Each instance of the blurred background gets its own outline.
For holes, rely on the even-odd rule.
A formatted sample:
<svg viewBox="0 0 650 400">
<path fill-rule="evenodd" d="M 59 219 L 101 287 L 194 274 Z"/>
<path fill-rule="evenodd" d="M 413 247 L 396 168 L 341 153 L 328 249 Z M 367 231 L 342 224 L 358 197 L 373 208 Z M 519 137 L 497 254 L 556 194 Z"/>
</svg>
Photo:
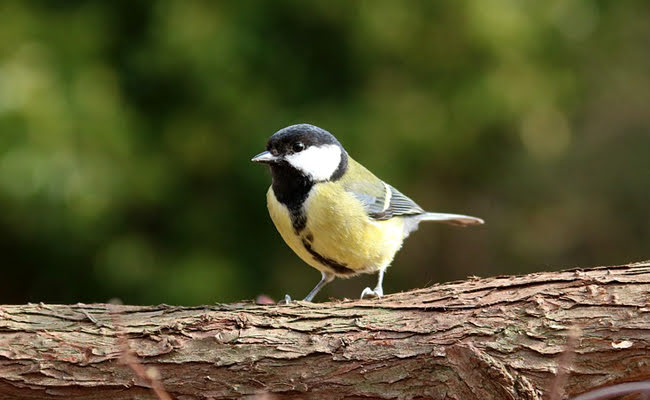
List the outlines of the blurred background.
<svg viewBox="0 0 650 400">
<path fill-rule="evenodd" d="M 650 257 L 650 2 L 566 0 L 532 1 L 254 1 L 134 0 L 112 1 L 1 1 L 0 8 L 0 303 L 47 302 L 102 302 L 115 297 L 132 304 L 167 303 L 188 305 L 250 299 L 263 292 L 277 299 L 287 293 L 301 299 L 321 277 L 285 246 L 268 217 L 264 197 L 271 179 L 267 170 L 250 162 L 274 132 L 290 124 L 309 121 L 336 134 L 352 156 L 430 211 L 461 212 L 485 218 L 486 226 L 464 229 L 429 223 L 409 238 L 387 275 L 384 287 L 388 293 L 473 275 L 484 276 L 625 263 Z M 375 280 L 374 275 L 332 282 L 317 299 L 355 297 Z"/>
</svg>

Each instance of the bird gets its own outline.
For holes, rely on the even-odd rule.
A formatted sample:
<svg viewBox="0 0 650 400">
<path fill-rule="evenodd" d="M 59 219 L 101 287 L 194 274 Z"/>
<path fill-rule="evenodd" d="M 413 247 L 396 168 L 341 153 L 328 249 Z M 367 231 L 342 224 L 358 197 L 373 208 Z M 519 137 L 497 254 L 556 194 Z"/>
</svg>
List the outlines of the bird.
<svg viewBox="0 0 650 400">
<path fill-rule="evenodd" d="M 364 273 L 378 273 L 377 283 L 374 289 L 367 287 L 361 292 L 361 299 L 383 297 L 383 276 L 407 236 L 418 228 L 419 222 L 432 221 L 460 226 L 479 225 L 485 222 L 480 218 L 459 214 L 427 212 L 411 199 L 380 179 L 350 156 L 338 140 L 329 132 L 312 124 L 302 123 L 286 127 L 274 133 L 268 140 L 265 151 L 253 157 L 252 162 L 269 165 L 272 181 L 266 196 L 270 217 L 284 241 L 304 262 L 321 272 L 321 279 L 303 300 L 311 301 L 322 288 L 336 278 L 348 278 Z M 285 295 L 286 302 L 291 302 L 290 295 Z"/>
</svg>

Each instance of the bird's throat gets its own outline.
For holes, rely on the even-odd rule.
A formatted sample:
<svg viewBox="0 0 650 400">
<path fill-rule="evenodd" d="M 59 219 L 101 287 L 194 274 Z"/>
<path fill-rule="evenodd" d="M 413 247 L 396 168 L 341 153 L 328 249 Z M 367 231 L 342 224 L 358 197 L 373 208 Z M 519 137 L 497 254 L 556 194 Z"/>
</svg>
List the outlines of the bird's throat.
<svg viewBox="0 0 650 400">
<path fill-rule="evenodd" d="M 293 213 L 301 209 L 304 202 L 314 184 L 314 182 L 308 177 L 294 168 L 286 164 L 276 164 L 271 165 L 272 183 L 272 188 L 275 196 L 279 202 L 283 204 Z"/>
</svg>

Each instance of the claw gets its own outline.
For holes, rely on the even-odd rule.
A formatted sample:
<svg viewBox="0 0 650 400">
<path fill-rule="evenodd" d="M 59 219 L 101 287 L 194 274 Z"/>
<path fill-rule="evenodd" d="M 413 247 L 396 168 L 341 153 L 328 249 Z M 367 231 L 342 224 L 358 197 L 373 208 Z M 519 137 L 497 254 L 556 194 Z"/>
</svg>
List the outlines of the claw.
<svg viewBox="0 0 650 400">
<path fill-rule="evenodd" d="M 378 298 L 382 297 L 383 293 L 383 292 L 384 291 L 379 288 L 375 288 L 375 290 L 373 290 L 368 287 L 366 287 L 362 292 L 360 297 L 361 299 L 368 298 Z"/>
<path fill-rule="evenodd" d="M 284 299 L 279 301 L 277 304 L 289 304 L 293 301 L 292 300 L 290 296 L 291 295 L 285 294 L 285 295 Z"/>
</svg>

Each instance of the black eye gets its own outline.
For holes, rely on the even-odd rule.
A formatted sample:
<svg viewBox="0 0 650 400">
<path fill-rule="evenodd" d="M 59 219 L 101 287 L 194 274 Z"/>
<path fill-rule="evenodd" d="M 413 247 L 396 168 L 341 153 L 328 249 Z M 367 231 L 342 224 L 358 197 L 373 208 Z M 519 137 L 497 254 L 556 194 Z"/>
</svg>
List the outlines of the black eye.
<svg viewBox="0 0 650 400">
<path fill-rule="evenodd" d="M 293 151 L 295 152 L 299 152 L 303 150 L 304 150 L 305 146 L 302 142 L 297 142 L 293 144 Z"/>
</svg>

